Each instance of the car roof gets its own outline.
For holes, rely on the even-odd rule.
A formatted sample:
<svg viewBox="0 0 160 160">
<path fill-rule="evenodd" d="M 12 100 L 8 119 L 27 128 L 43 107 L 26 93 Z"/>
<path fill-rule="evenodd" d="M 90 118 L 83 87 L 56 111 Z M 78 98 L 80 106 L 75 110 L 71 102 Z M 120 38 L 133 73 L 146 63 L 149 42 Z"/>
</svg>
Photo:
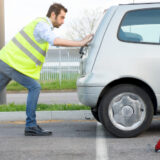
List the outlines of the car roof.
<svg viewBox="0 0 160 160">
<path fill-rule="evenodd" d="M 160 2 L 146 2 L 148 3 L 144 2 L 142 3 L 134 3 L 122 4 L 118 4 L 121 5 L 138 5 L 151 4 L 160 4 Z"/>
</svg>

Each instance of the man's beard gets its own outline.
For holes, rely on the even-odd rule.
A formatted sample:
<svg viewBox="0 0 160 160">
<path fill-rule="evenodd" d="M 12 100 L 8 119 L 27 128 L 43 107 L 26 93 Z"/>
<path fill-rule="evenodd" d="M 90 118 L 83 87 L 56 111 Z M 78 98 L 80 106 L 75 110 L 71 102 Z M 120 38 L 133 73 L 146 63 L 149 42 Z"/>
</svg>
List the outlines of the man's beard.
<svg viewBox="0 0 160 160">
<path fill-rule="evenodd" d="M 55 28 L 58 28 L 62 25 L 60 25 L 56 22 L 57 18 L 57 17 L 56 15 L 55 22 L 53 25 Z"/>
<path fill-rule="evenodd" d="M 55 28 L 60 28 L 58 27 L 62 26 L 56 23 L 52 23 Z"/>
</svg>

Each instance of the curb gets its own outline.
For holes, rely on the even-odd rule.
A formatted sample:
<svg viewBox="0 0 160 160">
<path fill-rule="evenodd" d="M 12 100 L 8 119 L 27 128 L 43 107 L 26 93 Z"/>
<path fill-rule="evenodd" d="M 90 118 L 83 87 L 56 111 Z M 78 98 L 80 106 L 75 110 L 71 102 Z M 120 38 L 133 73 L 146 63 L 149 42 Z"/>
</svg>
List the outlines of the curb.
<svg viewBox="0 0 160 160">
<path fill-rule="evenodd" d="M 37 111 L 36 114 L 37 120 L 41 120 L 39 121 L 46 120 L 93 120 L 94 118 L 90 110 L 77 110 L 79 111 L 75 110 L 77 111 Z M 21 111 L 19 112 L 0 112 L 0 120 L 1 122 L 6 121 L 25 121 L 26 119 L 26 113 L 25 111 Z"/>
</svg>

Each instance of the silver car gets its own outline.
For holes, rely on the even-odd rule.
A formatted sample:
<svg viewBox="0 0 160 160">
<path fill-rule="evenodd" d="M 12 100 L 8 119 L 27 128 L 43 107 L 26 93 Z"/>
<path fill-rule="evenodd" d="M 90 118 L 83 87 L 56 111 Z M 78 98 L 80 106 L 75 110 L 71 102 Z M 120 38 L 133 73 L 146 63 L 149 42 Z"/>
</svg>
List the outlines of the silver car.
<svg viewBox="0 0 160 160">
<path fill-rule="evenodd" d="M 109 132 L 118 137 L 133 137 L 138 135 L 147 129 L 150 125 L 154 114 L 156 114 L 160 108 L 160 3 L 151 3 L 147 4 L 143 3 L 144 4 L 129 4 L 114 6 L 108 9 L 100 23 L 92 41 L 88 47 L 81 48 L 80 53 L 82 54 L 81 65 L 81 73 L 80 77 L 77 81 L 78 96 L 81 103 L 91 107 L 91 110 L 95 118 L 100 121 Z"/>
</svg>

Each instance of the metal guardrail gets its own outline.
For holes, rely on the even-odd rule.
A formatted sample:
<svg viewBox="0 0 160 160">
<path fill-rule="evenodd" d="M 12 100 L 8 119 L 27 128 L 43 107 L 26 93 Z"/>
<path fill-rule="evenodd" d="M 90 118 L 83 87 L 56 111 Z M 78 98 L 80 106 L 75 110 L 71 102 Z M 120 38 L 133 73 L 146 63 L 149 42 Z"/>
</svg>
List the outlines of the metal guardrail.
<svg viewBox="0 0 160 160">
<path fill-rule="evenodd" d="M 76 52 L 71 54 L 71 50 L 67 49 L 61 50 L 60 48 L 54 57 L 50 57 L 53 56 L 54 53 L 51 52 L 55 52 L 51 50 L 49 54 L 46 58 L 46 61 L 43 66 L 41 72 L 40 80 L 60 80 L 58 81 L 67 80 L 76 80 L 79 74 L 80 70 L 79 66 L 80 62 L 80 55 Z"/>
</svg>

